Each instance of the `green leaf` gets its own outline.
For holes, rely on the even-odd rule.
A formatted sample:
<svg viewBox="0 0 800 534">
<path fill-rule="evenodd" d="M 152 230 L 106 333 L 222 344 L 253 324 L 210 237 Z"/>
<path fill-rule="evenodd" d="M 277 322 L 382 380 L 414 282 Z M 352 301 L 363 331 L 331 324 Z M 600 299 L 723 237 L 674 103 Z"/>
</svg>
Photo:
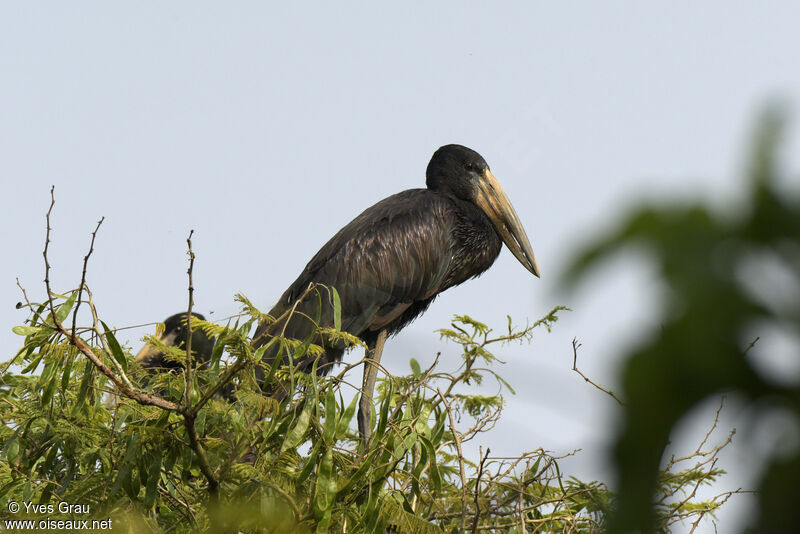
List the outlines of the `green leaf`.
<svg viewBox="0 0 800 534">
<path fill-rule="evenodd" d="M 59 322 L 63 322 L 66 318 L 70 312 L 73 306 L 78 295 L 78 291 L 75 289 L 63 304 L 56 309 L 56 315 L 59 321 Z"/>
<path fill-rule="evenodd" d="M 38 383 L 43 389 L 49 383 L 50 379 L 54 373 L 56 368 L 56 363 L 51 358 L 45 365 L 38 379 Z"/>
<path fill-rule="evenodd" d="M 337 427 L 336 410 L 336 398 L 333 388 L 329 388 L 327 392 L 325 405 L 326 409 L 323 438 L 327 446 L 332 446 Z"/>
<path fill-rule="evenodd" d="M 409 363 L 413 374 L 414 378 L 418 380 L 422 375 L 422 373 L 421 368 L 419 363 L 415 358 L 411 358 Z"/>
<path fill-rule="evenodd" d="M 317 441 L 312 450 L 303 467 L 297 476 L 296 482 L 295 483 L 297 487 L 301 487 L 317 463 L 321 449 L 322 441 Z"/>
<path fill-rule="evenodd" d="M 157 493 L 158 482 L 161 480 L 161 468 L 163 456 L 160 454 L 156 453 L 150 466 L 148 472 L 148 476 L 144 501 L 144 505 L 147 509 L 151 509 L 153 507 Z"/>
<path fill-rule="evenodd" d="M 95 367 L 91 361 L 86 361 L 82 378 L 76 402 L 76 406 L 72 413 L 77 413 L 76 411 L 85 401 L 88 390 L 92 380 Z"/>
<path fill-rule="evenodd" d="M 19 453 L 19 438 L 16 433 L 6 444 L 4 448 L 5 452 L 6 458 L 9 464 L 13 464 L 17 458 Z"/>
<path fill-rule="evenodd" d="M 420 442 L 428 449 L 429 463 L 430 481 L 433 488 L 437 492 L 441 491 L 442 481 L 436 461 L 436 452 L 431 442 L 423 436 L 419 436 Z"/>
<path fill-rule="evenodd" d="M 73 354 L 69 354 L 66 358 L 64 364 L 64 370 L 62 375 L 61 386 L 61 392 L 64 393 L 69 385 L 69 381 L 71 373 L 71 369 L 74 361 L 74 357 Z"/>
<path fill-rule="evenodd" d="M 199 435 L 205 434 L 206 424 L 206 414 L 207 414 L 206 410 L 201 410 L 198 414 L 195 421 L 196 430 Z M 170 413 L 165 411 L 164 413 Z"/>
<path fill-rule="evenodd" d="M 210 370 L 212 370 L 214 374 L 212 377 L 215 381 L 218 376 L 220 360 L 225 347 L 223 340 L 226 336 L 228 332 L 227 327 L 217 338 L 216 342 L 213 348 L 208 366 Z"/>
<path fill-rule="evenodd" d="M 50 373 L 51 375 L 43 391 L 41 401 L 43 405 L 49 404 L 51 400 L 57 386 L 59 382 L 58 378 L 58 374 L 54 371 Z M 56 365 L 52 365 L 52 369 L 56 369 Z"/>
<path fill-rule="evenodd" d="M 333 449 L 327 449 L 318 470 L 314 504 L 316 517 L 322 517 L 331 507 L 333 502 L 333 498 L 336 493 L 336 480 L 334 476 L 333 453 Z"/>
<path fill-rule="evenodd" d="M 375 432 L 375 439 L 381 439 L 384 435 L 388 421 L 388 415 L 392 393 L 392 382 L 389 381 L 386 395 L 381 405 L 380 417 L 379 418 L 377 428 Z"/>
<path fill-rule="evenodd" d="M 378 495 L 378 491 L 377 491 L 371 487 L 364 515 L 364 522 L 366 525 L 365 532 L 372 533 L 379 531 L 378 525 L 379 513 L 380 509 Z"/>
<path fill-rule="evenodd" d="M 110 492 L 110 496 L 114 496 L 120 487 L 123 487 L 130 496 L 133 490 L 133 484 L 131 480 L 132 471 L 139 448 L 138 437 L 134 434 L 130 434 L 127 439 L 125 455 L 121 464 L 119 472 Z M 139 492 L 137 487 L 136 493 Z"/>
<path fill-rule="evenodd" d="M 122 486 L 128 496 L 132 499 L 136 499 L 138 496 L 139 490 L 141 486 L 139 477 L 133 476 L 133 467 L 132 464 L 126 472 L 124 477 L 122 477 Z"/>
<path fill-rule="evenodd" d="M 21 374 L 26 374 L 36 369 L 41 361 L 45 354 L 45 350 L 42 350 L 34 357 L 29 365 L 22 369 Z"/>
<path fill-rule="evenodd" d="M 123 370 L 123 371 L 127 372 L 127 361 L 121 347 L 110 328 L 106 324 L 105 322 L 101 321 L 109 347 L 115 360 L 119 363 Z"/>
<path fill-rule="evenodd" d="M 350 424 L 355 413 L 359 398 L 359 395 L 354 395 L 350 403 L 341 416 L 338 423 L 336 431 L 336 439 L 344 439 Z"/>
<path fill-rule="evenodd" d="M 415 495 L 419 496 L 420 494 L 419 478 L 428 462 L 428 448 L 424 445 L 419 448 L 420 452 L 418 460 L 412 471 L 412 491 L 414 491 Z"/>
<path fill-rule="evenodd" d="M 313 408 L 315 403 L 310 401 L 310 399 L 306 399 L 302 410 L 294 426 L 287 435 L 281 448 L 281 452 L 283 452 L 290 448 L 294 448 L 301 443 L 309 426 Z"/>
<path fill-rule="evenodd" d="M 504 379 L 500 376 L 499 375 L 495 375 L 498 380 L 499 381 L 508 389 L 510 393 L 515 395 L 516 393 L 512 386 Z"/>
<path fill-rule="evenodd" d="M 31 326 L 34 326 L 40 323 L 42 319 L 42 314 L 47 307 L 47 302 L 41 303 L 37 309 L 33 314 L 31 321 Z"/>
<path fill-rule="evenodd" d="M 18 335 L 28 337 L 26 336 L 31 336 L 36 334 L 43 330 L 43 327 L 25 326 L 16 326 L 12 328 L 12 332 Z"/>
<path fill-rule="evenodd" d="M 336 330 L 341 330 L 341 302 L 339 294 L 335 287 L 331 286 L 330 288 L 333 296 L 333 304 L 334 322 L 334 326 Z"/>
<path fill-rule="evenodd" d="M 170 472 L 175 464 L 177 460 L 179 455 L 179 451 L 173 447 L 169 452 L 163 464 L 163 468 L 166 472 Z"/>
<path fill-rule="evenodd" d="M 438 445 L 441 441 L 442 437 L 444 433 L 445 426 L 446 412 L 443 410 L 439 412 L 439 413 L 436 419 L 436 424 L 435 424 L 431 433 L 431 439 L 432 443 Z"/>
<path fill-rule="evenodd" d="M 316 533 L 321 534 L 328 534 L 329 530 L 331 518 L 331 511 L 329 508 L 323 515 L 320 519 L 315 530 Z"/>
<path fill-rule="evenodd" d="M 403 441 L 403 446 L 405 450 L 411 450 L 414 446 L 417 440 L 418 436 L 417 432 L 411 431 L 406 437 Z"/>
<path fill-rule="evenodd" d="M 377 457 L 377 454 L 372 454 L 359 464 L 358 468 L 351 476 L 345 484 L 338 490 L 337 499 L 341 499 L 348 495 L 356 484 L 366 482 L 365 473 L 373 468 L 375 458 Z"/>
</svg>

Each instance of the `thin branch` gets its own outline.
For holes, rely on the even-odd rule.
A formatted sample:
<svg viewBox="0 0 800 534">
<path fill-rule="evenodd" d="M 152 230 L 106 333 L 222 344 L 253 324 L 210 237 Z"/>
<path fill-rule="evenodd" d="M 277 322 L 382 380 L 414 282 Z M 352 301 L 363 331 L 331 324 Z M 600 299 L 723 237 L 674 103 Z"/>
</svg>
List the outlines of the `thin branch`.
<svg viewBox="0 0 800 534">
<path fill-rule="evenodd" d="M 192 337 L 192 320 L 193 298 L 193 268 L 195 256 L 192 249 L 192 240 L 193 230 L 191 230 L 187 239 L 189 266 L 187 271 L 188 277 L 188 301 L 187 324 L 186 361 L 184 380 L 185 384 L 184 391 L 184 403 L 188 410 L 191 408 L 190 392 L 192 388 L 192 357 L 191 353 Z"/>
<path fill-rule="evenodd" d="M 28 297 L 25 288 L 21 284 L 18 277 L 16 279 L 16 283 L 22 293 L 26 303 L 25 306 L 21 302 L 17 302 L 16 309 L 20 309 L 24 306 L 28 308 L 33 313 L 33 306 Z"/>
<path fill-rule="evenodd" d="M 525 490 L 527 486 L 525 482 L 525 477 L 521 475 L 520 480 L 520 485 L 518 497 L 518 505 L 520 522 L 520 526 L 522 534 L 527 534 L 526 525 L 526 516 L 523 509 L 524 507 L 524 500 Z M 526 463 L 525 471 L 522 473 L 527 473 L 530 469 L 530 461 L 529 458 Z"/>
<path fill-rule="evenodd" d="M 490 452 L 490 448 L 487 447 L 486 454 L 482 456 L 479 466 L 478 475 L 475 484 L 474 500 L 475 504 L 475 514 L 473 519 L 472 530 L 473 534 L 477 532 L 480 514 L 479 496 L 480 488 L 480 484 L 483 472 L 484 465 Z"/>
<path fill-rule="evenodd" d="M 169 491 L 162 488 L 160 483 L 158 489 L 162 496 L 173 500 L 179 504 L 181 514 L 189 520 L 195 528 L 197 525 L 197 521 L 194 513 L 191 507 L 188 503 L 189 499 L 181 489 L 181 485 L 173 474 L 162 467 L 161 472 L 168 478 L 172 478 L 173 480 L 171 484 L 178 496 L 182 498 L 183 501 L 174 495 Z"/>
<path fill-rule="evenodd" d="M 195 417 L 188 413 L 183 413 L 184 419 L 184 426 L 187 432 L 190 442 L 191 447 L 197 455 L 199 466 L 209 485 L 208 489 L 210 494 L 215 497 L 218 492 L 219 484 L 209 464 L 205 450 L 198 438 L 195 427 Z"/>
<path fill-rule="evenodd" d="M 92 312 L 94 324 L 93 333 L 98 335 L 117 373 L 111 370 L 86 342 L 76 334 L 67 329 L 59 319 L 55 311 L 49 277 L 50 267 L 48 255 L 51 229 L 50 218 L 54 202 L 54 185 L 51 189 L 51 202 L 46 217 L 47 229 L 45 246 L 43 252 L 43 256 L 45 264 L 45 282 L 47 291 L 48 303 L 54 324 L 49 326 L 63 336 L 92 362 L 96 368 L 114 384 L 121 393 L 141 404 L 157 406 L 170 411 L 179 411 L 178 405 L 159 397 L 138 391 L 132 384 L 114 357 L 103 334 L 99 330 L 99 321 L 89 287 L 84 287 L 90 299 L 88 303 Z"/>
<path fill-rule="evenodd" d="M 88 286 L 84 287 L 88 297 L 88 303 L 93 320 L 93 330 L 97 335 L 109 360 L 114 368 L 120 380 L 127 388 L 132 390 L 136 389 L 126 374 L 120 363 L 116 360 L 104 334 L 100 329 L 100 320 L 93 299 L 93 295 Z M 71 339 L 78 339 L 78 336 L 72 334 Z"/>
<path fill-rule="evenodd" d="M 578 369 L 577 364 L 577 351 L 581 344 L 577 340 L 577 338 L 573 338 L 572 344 L 573 350 L 573 366 L 572 370 L 578 373 L 584 380 L 592 385 L 596 388 L 605 393 L 609 395 L 620 404 L 624 406 L 624 403 L 610 390 L 600 385 L 593 381 Z"/>
<path fill-rule="evenodd" d="M 727 502 L 733 495 L 738 494 L 749 493 L 739 488 L 736 490 L 728 491 L 716 496 L 710 501 L 711 507 L 700 511 L 697 520 L 693 523 L 689 534 L 693 534 L 699 525 L 706 513 L 711 512 L 713 516 L 713 511 L 717 510 Z M 715 526 L 715 533 L 716 531 L 716 524 Z"/>
<path fill-rule="evenodd" d="M 760 337 L 755 337 L 751 343 L 747 346 L 743 352 L 745 356 L 756 344 L 760 339 Z"/>
<path fill-rule="evenodd" d="M 189 261 L 188 273 L 188 299 L 186 356 L 187 358 L 184 377 L 184 407 L 181 411 L 184 418 L 184 426 L 187 432 L 191 447 L 197 456 L 200 468 L 209 485 L 208 489 L 212 497 L 217 497 L 219 483 L 211 468 L 204 448 L 197 435 L 195 420 L 198 410 L 193 410 L 191 405 L 192 375 L 192 356 L 191 352 L 192 336 L 192 324 L 193 296 L 194 291 L 193 282 L 193 269 L 195 256 L 192 247 L 192 240 L 193 230 L 190 231 L 187 241 Z"/>
<path fill-rule="evenodd" d="M 50 190 L 51 201 L 46 216 L 46 239 L 43 254 L 45 265 L 45 277 L 44 281 L 46 286 L 49 308 L 53 318 L 57 321 L 53 302 L 50 281 L 50 271 L 51 267 L 48 258 L 48 251 L 49 249 L 51 228 L 50 219 L 51 213 L 55 203 L 54 194 L 54 184 Z"/>
<path fill-rule="evenodd" d="M 104 220 L 104 217 L 101 217 L 92 233 L 92 238 L 90 244 L 89 250 L 84 259 L 81 280 L 78 290 L 79 291 L 73 312 L 72 325 L 72 335 L 75 336 L 76 330 L 76 321 L 79 307 L 80 307 L 83 290 L 86 285 L 86 280 L 87 268 L 89 259 L 93 252 L 96 235 L 100 227 Z"/>
<path fill-rule="evenodd" d="M 55 330 L 65 336 L 69 342 L 78 348 L 95 366 L 99 371 L 111 381 L 122 394 L 143 405 L 150 405 L 159 407 L 163 409 L 175 412 L 179 412 L 179 406 L 176 404 L 157 396 L 141 392 L 123 382 L 94 352 L 92 348 L 78 336 L 72 336 L 71 332 L 65 328 L 63 324 L 56 319 Z"/>
<path fill-rule="evenodd" d="M 458 455 L 460 477 L 462 485 L 462 506 L 460 524 L 460 532 L 464 532 L 467 512 L 467 485 L 463 454 L 460 436 L 455 427 L 455 423 L 451 407 L 441 390 L 437 388 L 437 391 L 444 405 L 448 415 L 452 434 L 456 444 Z"/>
<path fill-rule="evenodd" d="M 187 409 L 187 415 L 196 416 L 205 404 L 211 400 L 214 396 L 228 385 L 233 378 L 245 365 L 247 361 L 245 357 L 239 357 L 234 364 L 230 365 L 223 374 L 212 387 L 208 389 L 201 399 L 194 405 Z"/>
</svg>

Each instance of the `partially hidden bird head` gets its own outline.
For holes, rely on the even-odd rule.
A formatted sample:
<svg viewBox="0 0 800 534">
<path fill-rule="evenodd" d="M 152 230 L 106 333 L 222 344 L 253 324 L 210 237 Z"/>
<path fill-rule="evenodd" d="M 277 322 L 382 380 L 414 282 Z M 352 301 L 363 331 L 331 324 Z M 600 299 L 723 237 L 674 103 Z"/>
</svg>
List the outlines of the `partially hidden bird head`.
<svg viewBox="0 0 800 534">
<path fill-rule="evenodd" d="M 443 146 L 436 151 L 429 162 L 426 173 L 426 186 L 431 190 L 471 202 L 480 208 L 492 222 L 496 230 L 508 248 L 523 266 L 536 276 L 540 276 L 539 268 L 526 233 L 508 197 L 498 181 L 491 172 L 486 160 L 475 151 L 462 145 L 452 144 Z"/>
<path fill-rule="evenodd" d="M 188 314 L 184 312 L 169 316 L 164 322 L 165 327 L 163 332 L 155 337 L 167 346 L 174 346 L 185 349 L 189 336 L 189 331 L 187 323 Z M 153 345 L 147 344 L 136 355 L 135 360 L 148 369 L 154 368 L 181 369 L 182 365 L 178 362 L 167 360 L 163 352 Z M 207 335 L 195 325 L 192 329 L 192 353 L 197 362 L 203 364 L 209 361 L 215 340 Z M 204 320 L 204 316 L 198 313 L 192 313 L 193 318 Z"/>
</svg>

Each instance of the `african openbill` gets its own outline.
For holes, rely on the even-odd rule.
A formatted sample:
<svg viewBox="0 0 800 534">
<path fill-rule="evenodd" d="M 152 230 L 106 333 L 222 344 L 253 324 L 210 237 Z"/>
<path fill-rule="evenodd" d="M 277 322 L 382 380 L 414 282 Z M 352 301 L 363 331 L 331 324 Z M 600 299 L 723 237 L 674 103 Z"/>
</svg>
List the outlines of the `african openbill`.
<svg viewBox="0 0 800 534">
<path fill-rule="evenodd" d="M 165 329 L 161 335 L 156 336 L 159 341 L 168 346 L 175 346 L 185 349 L 189 338 L 187 321 L 188 315 L 185 311 L 173 315 L 164 320 Z M 140 363 L 145 369 L 161 370 L 173 370 L 178 371 L 184 367 L 181 363 L 167 359 L 164 353 L 155 346 L 147 343 L 135 357 L 135 361 Z M 191 346 L 193 358 L 198 366 L 206 365 L 210 360 L 215 340 L 196 326 L 192 328 Z M 192 313 L 193 317 L 200 320 L 205 320 L 204 316 L 198 313 Z"/>
<path fill-rule="evenodd" d="M 367 209 L 339 231 L 320 249 L 270 312 L 273 318 L 284 317 L 271 324 L 262 323 L 256 331 L 254 347 L 264 346 L 274 334 L 304 341 L 313 330 L 315 317 L 319 314 L 321 326 L 333 326 L 333 306 L 325 305 L 319 311 L 319 296 L 306 292 L 310 282 L 335 287 L 341 297 L 341 329 L 364 340 L 368 345 L 358 420 L 360 434 L 365 444 L 369 440 L 372 394 L 383 347 L 387 336 L 395 334 L 425 310 L 440 292 L 481 274 L 496 260 L 503 242 L 525 268 L 538 277 L 540 273 L 527 236 L 511 203 L 483 157 L 469 148 L 454 144 L 441 147 L 433 155 L 426 172 L 426 189 L 412 189 L 390 196 Z M 313 340 L 326 351 L 317 364 L 317 372 L 325 375 L 341 358 L 345 346 L 318 335 Z M 314 358 L 305 357 L 294 363 L 299 370 L 310 372 Z M 274 345 L 264 354 L 263 361 L 269 364 L 278 356 Z M 264 380 L 263 370 L 258 369 L 258 379 Z"/>
</svg>

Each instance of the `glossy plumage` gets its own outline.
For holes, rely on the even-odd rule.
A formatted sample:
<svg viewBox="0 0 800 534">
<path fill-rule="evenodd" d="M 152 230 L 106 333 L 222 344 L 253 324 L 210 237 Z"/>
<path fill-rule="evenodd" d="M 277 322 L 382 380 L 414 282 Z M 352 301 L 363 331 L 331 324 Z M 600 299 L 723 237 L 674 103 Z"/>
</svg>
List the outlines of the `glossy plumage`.
<svg viewBox="0 0 800 534">
<path fill-rule="evenodd" d="M 312 319 L 318 311 L 318 297 L 312 294 L 297 302 L 311 282 L 336 287 L 341 299 L 341 329 L 362 338 L 372 348 L 382 330 L 389 335 L 395 334 L 425 310 L 440 292 L 483 273 L 496 260 L 504 240 L 527 269 L 538 276 L 538 268 L 526 236 L 507 198 L 478 153 L 460 145 L 446 145 L 435 153 L 427 169 L 427 189 L 412 189 L 390 196 L 367 209 L 333 236 L 317 253 L 269 313 L 277 318 L 294 308 L 291 319 L 260 325 L 255 336 L 255 347 L 265 344 L 272 335 L 282 334 L 289 338 L 304 340 L 313 329 Z M 325 373 L 341 358 L 344 347 L 318 336 L 313 341 L 324 346 L 325 354 L 318 363 L 318 372 Z M 320 324 L 328 327 L 333 325 L 333 307 L 324 299 Z M 303 371 L 311 371 L 312 359 L 293 362 Z M 263 357 L 267 363 L 275 358 L 275 350 L 270 350 Z"/>
</svg>

